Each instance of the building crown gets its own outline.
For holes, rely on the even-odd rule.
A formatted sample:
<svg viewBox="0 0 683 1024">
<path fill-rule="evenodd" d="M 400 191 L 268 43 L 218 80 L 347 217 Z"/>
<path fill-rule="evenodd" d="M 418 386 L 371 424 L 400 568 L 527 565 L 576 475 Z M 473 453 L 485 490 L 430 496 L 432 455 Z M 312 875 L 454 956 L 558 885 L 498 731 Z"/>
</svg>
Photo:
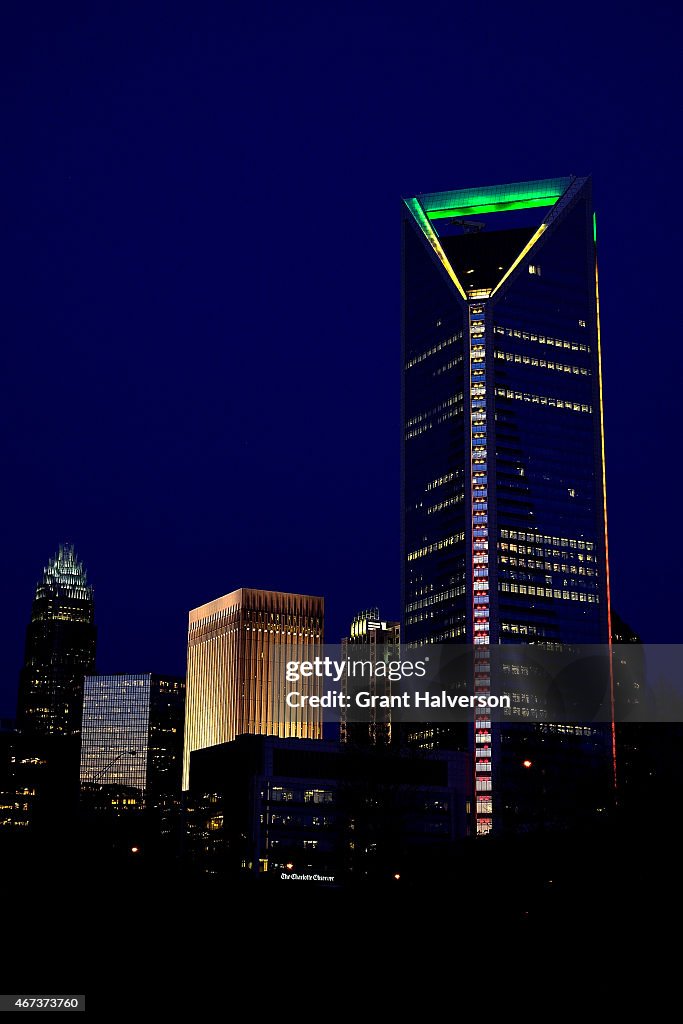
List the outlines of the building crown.
<svg viewBox="0 0 683 1024">
<path fill-rule="evenodd" d="M 59 547 L 55 556 L 49 559 L 48 564 L 43 571 L 43 576 L 36 589 L 37 596 L 46 591 L 67 590 L 71 596 L 86 599 L 92 598 L 93 590 L 92 586 L 88 584 L 87 575 L 82 562 L 78 558 L 73 543 L 62 543 Z"/>
</svg>

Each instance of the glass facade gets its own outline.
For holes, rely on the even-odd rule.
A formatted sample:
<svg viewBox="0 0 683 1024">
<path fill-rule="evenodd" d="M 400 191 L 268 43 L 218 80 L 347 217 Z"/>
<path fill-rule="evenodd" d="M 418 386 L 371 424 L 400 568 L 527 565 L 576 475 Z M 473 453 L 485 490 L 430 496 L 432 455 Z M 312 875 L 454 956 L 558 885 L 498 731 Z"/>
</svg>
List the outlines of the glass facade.
<svg viewBox="0 0 683 1024">
<path fill-rule="evenodd" d="M 80 778 L 82 786 L 93 785 L 135 790 L 146 799 L 152 800 L 164 794 L 180 793 L 185 693 L 185 680 L 146 673 L 138 674 L 87 676 L 85 680 L 81 748 Z"/>
<path fill-rule="evenodd" d="M 63 544 L 44 570 L 42 579 L 36 587 L 31 616 L 26 635 L 24 664 L 20 674 L 18 705 L 18 728 L 26 735 L 51 735 L 72 736 L 80 733 L 83 699 L 83 683 L 85 675 L 95 670 L 96 642 L 93 587 L 87 583 L 87 575 L 75 552 L 73 545 Z"/>
<path fill-rule="evenodd" d="M 567 178 L 421 196 L 406 201 L 404 218 L 403 343 L 404 374 L 403 541 L 405 640 L 410 644 L 466 641 L 482 648 L 475 662 L 475 689 L 483 693 L 489 686 L 487 645 L 502 643 L 604 643 L 609 641 L 609 603 L 596 258 L 590 178 Z M 512 803 L 504 791 L 520 748 L 540 742 L 540 733 L 496 728 L 479 719 L 468 742 L 473 751 L 475 830 L 484 834 L 494 827 L 497 800 L 501 814 Z M 607 741 L 604 732 L 578 730 L 579 747 L 562 737 L 554 746 L 555 761 L 590 746 L 599 760 Z"/>
<path fill-rule="evenodd" d="M 437 643 L 466 638 L 466 496 L 467 474 L 465 418 L 465 352 L 467 329 L 466 309 L 448 280 L 434 264 L 433 256 L 409 221 L 405 221 L 403 238 L 404 300 L 403 450 L 402 467 L 403 495 L 402 568 L 405 643 Z"/>
<path fill-rule="evenodd" d="M 314 739 L 322 739 L 322 721 L 320 708 L 291 708 L 286 705 L 284 662 L 310 660 L 321 654 L 324 623 L 324 598 L 268 591 L 240 589 L 190 612 L 188 634 L 187 717 L 184 749 L 183 790 L 189 787 L 190 755 L 192 751 L 227 742 L 244 733 Z M 312 688 L 319 684 L 313 679 L 307 681 Z"/>
</svg>

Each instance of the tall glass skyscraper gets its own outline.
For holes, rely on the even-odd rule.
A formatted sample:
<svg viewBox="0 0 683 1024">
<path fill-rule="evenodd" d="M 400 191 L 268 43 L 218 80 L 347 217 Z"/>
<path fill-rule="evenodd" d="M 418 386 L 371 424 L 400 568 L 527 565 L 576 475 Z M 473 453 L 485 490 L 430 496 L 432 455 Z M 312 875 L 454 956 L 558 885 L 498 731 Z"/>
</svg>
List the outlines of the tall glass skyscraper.
<svg viewBox="0 0 683 1024">
<path fill-rule="evenodd" d="M 80 777 L 82 786 L 113 787 L 136 791 L 143 803 L 151 804 L 165 796 L 180 795 L 185 704 L 185 682 L 183 678 L 147 673 L 136 674 L 92 675 L 85 678 L 81 743 Z"/>
<path fill-rule="evenodd" d="M 192 751 L 231 741 L 237 736 L 246 733 L 308 739 L 322 739 L 322 718 L 320 708 L 289 708 L 286 703 L 285 662 L 309 660 L 321 655 L 324 627 L 324 599 L 320 597 L 243 588 L 192 610 L 189 615 L 188 640 L 187 711 L 184 751 L 183 791 L 189 788 L 190 755 Z M 302 680 L 299 688 L 309 687 L 309 693 L 319 692 L 319 679 Z"/>
<path fill-rule="evenodd" d="M 503 643 L 609 643 L 610 620 L 602 413 L 600 336 L 595 229 L 590 178 L 565 177 L 524 183 L 417 195 L 403 201 L 403 591 L 406 644 L 465 642 L 481 646 Z M 506 750 L 512 765 L 524 736 L 494 729 L 484 716 L 474 724 L 473 749 L 476 831 L 484 834 L 493 828 L 497 788 L 504 787 Z M 576 732 L 577 744 L 599 749 L 606 739 L 597 729 Z M 481 650 L 480 672 L 486 675 L 486 652 Z M 505 812 L 506 798 L 501 789 L 498 809 Z"/>
<path fill-rule="evenodd" d="M 85 674 L 95 670 L 96 641 L 93 588 L 88 584 L 86 573 L 71 544 L 62 544 L 54 558 L 50 559 L 36 588 L 31 617 L 26 636 L 24 665 L 20 675 L 18 703 L 18 727 L 23 734 L 72 736 L 80 733 L 83 701 L 83 685 Z"/>
</svg>

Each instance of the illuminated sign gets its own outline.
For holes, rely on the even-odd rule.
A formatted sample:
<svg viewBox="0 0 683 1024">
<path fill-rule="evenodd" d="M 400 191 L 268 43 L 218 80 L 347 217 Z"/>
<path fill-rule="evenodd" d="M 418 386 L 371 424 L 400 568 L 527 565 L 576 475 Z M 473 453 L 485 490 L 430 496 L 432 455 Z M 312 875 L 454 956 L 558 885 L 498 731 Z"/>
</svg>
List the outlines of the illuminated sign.
<svg viewBox="0 0 683 1024">
<path fill-rule="evenodd" d="M 294 872 L 283 871 L 280 875 L 281 880 L 294 880 L 320 882 L 335 882 L 335 876 L 320 875 L 316 873 L 312 874 L 301 874 Z"/>
</svg>

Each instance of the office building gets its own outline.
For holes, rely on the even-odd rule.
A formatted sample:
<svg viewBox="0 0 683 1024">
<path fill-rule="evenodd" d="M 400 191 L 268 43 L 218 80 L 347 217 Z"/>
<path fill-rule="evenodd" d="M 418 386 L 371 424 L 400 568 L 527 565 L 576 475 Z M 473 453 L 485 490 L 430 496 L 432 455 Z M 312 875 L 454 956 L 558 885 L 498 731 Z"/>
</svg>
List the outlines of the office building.
<svg viewBox="0 0 683 1024">
<path fill-rule="evenodd" d="M 79 793 L 79 758 L 80 738 L 76 736 L 20 734 L 16 733 L 0 733 L 0 825 L 22 832 L 56 836 L 72 825 L 77 814 Z"/>
<path fill-rule="evenodd" d="M 336 884 L 370 879 L 389 882 L 399 877 L 421 879 L 452 853 L 452 844 L 465 833 L 465 777 L 468 756 L 448 750 L 428 754 L 392 751 L 381 747 L 356 748 L 347 744 L 256 736 L 239 736 L 235 741 L 192 752 L 187 819 L 189 857 L 200 872 L 224 878 L 244 871 L 277 884 Z"/>
<path fill-rule="evenodd" d="M 600 332 L 595 227 L 590 178 L 566 177 L 515 184 L 417 195 L 403 201 L 403 557 L 404 643 L 470 643 L 480 647 L 474 687 L 487 690 L 487 645 L 513 643 L 609 643 L 610 618 L 602 410 Z M 474 830 L 483 835 L 509 820 L 525 827 L 520 809 L 530 776 L 519 779 L 519 764 L 532 759 L 521 754 L 527 742 L 555 765 L 603 764 L 605 729 L 566 729 L 559 742 L 539 730 L 497 728 L 482 714 L 469 737 L 474 762 Z M 595 787 L 597 812 L 604 810 L 601 783 Z M 543 768 L 544 788 L 552 772 Z"/>
<path fill-rule="evenodd" d="M 50 559 L 36 588 L 30 622 L 27 628 L 24 663 L 20 676 L 18 704 L 18 728 L 24 735 L 78 735 L 81 725 L 84 677 L 95 670 L 96 642 L 93 589 L 88 583 L 86 573 L 71 544 L 62 544 L 54 558 Z"/>
<path fill-rule="evenodd" d="M 320 597 L 249 589 L 240 589 L 193 610 L 189 614 L 188 645 L 187 704 L 183 775 L 183 790 L 188 786 L 190 754 L 195 750 L 228 742 L 245 733 L 312 739 L 322 739 L 321 709 L 309 707 L 289 708 L 286 703 L 286 693 L 293 688 L 285 679 L 285 662 L 311 660 L 320 654 L 323 641 L 324 599 Z M 318 694 L 321 682 L 312 677 L 296 685 L 308 694 Z"/>
<path fill-rule="evenodd" d="M 185 679 L 151 673 L 136 674 L 90 675 L 85 678 L 80 766 L 81 789 L 91 794 L 104 792 L 108 801 L 122 807 L 142 808 L 156 805 L 170 795 L 180 796 L 185 705 Z"/>
<path fill-rule="evenodd" d="M 356 688 L 366 689 L 373 696 L 391 696 L 391 682 L 388 674 L 378 676 L 373 670 L 378 661 L 389 662 L 400 660 L 400 623 L 381 620 L 378 607 L 361 612 L 353 618 L 349 636 L 342 639 L 342 660 L 368 662 L 372 663 L 373 671 L 369 678 L 358 680 Z M 381 744 L 392 743 L 392 722 L 390 709 L 371 707 L 367 713 L 367 722 L 348 721 L 348 708 L 341 709 L 340 732 L 342 742 Z M 347 698 L 354 685 L 347 670 L 341 681 L 341 691 Z"/>
</svg>

